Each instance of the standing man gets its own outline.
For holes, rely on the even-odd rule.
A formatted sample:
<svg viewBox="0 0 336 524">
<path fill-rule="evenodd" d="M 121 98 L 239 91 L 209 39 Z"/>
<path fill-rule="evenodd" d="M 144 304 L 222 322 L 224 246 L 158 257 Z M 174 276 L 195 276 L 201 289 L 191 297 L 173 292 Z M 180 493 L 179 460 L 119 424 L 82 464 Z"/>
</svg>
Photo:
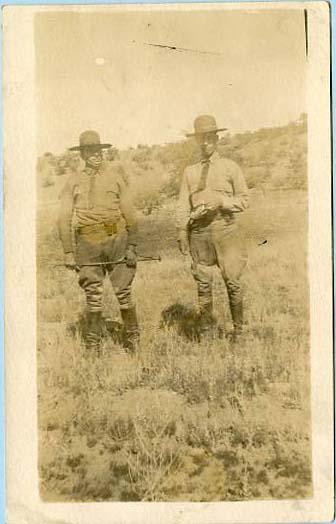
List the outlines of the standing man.
<svg viewBox="0 0 336 524">
<path fill-rule="evenodd" d="M 79 272 L 79 284 L 86 294 L 87 310 L 87 326 L 85 340 L 87 350 L 100 350 L 102 313 L 103 283 L 106 274 L 108 274 L 118 300 L 124 325 L 125 339 L 125 347 L 131 352 L 135 352 L 139 338 L 139 332 L 136 311 L 131 294 L 131 287 L 135 275 L 137 259 L 136 250 L 137 238 L 137 225 L 134 210 L 130 200 L 129 191 L 120 172 L 120 165 L 117 169 L 112 163 L 103 163 L 102 150 L 110 147 L 110 144 L 101 144 L 99 134 L 94 131 L 85 131 L 80 135 L 79 146 L 71 147 L 71 151 L 79 151 L 85 167 L 70 176 L 60 196 L 60 208 L 58 224 L 60 237 L 63 245 L 66 266 Z"/>
<path fill-rule="evenodd" d="M 190 251 L 192 259 L 192 273 L 197 284 L 199 304 L 202 322 L 205 326 L 213 314 L 212 277 L 208 267 L 218 265 L 227 289 L 234 330 L 232 336 L 235 341 L 241 333 L 243 324 L 243 296 L 240 278 L 247 263 L 247 252 L 244 239 L 236 221 L 236 215 L 244 211 L 248 206 L 248 190 L 241 170 L 235 162 L 220 157 L 217 151 L 218 133 L 226 129 L 219 129 L 213 116 L 203 115 L 196 118 L 194 122 L 194 132 L 186 135 L 195 137 L 201 151 L 201 161 L 193 165 L 187 167 L 183 175 L 179 198 L 178 212 L 179 246 L 181 252 L 185 255 Z"/>
</svg>

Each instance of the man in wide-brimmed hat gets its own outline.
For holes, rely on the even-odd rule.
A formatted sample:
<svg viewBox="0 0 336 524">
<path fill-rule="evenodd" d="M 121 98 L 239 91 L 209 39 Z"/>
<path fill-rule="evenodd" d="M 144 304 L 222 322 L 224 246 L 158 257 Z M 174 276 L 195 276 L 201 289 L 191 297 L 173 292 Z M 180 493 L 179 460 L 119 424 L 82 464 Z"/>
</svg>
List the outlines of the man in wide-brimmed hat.
<svg viewBox="0 0 336 524">
<path fill-rule="evenodd" d="M 79 145 L 71 148 L 70 151 L 79 151 L 86 167 L 70 176 L 60 196 L 59 231 L 64 250 L 66 267 L 77 270 L 79 274 L 79 284 L 86 294 L 87 308 L 87 327 L 85 339 L 87 348 L 91 350 L 99 350 L 101 342 L 103 283 L 106 274 L 108 274 L 118 300 L 125 330 L 125 348 L 133 352 L 138 345 L 139 332 L 136 312 L 131 295 L 131 287 L 135 275 L 137 258 L 136 254 L 137 226 L 134 209 L 131 202 L 128 188 L 125 184 L 120 165 L 103 161 L 102 150 L 109 148 L 110 144 L 101 143 L 98 132 L 88 130 L 80 134 Z"/>
<path fill-rule="evenodd" d="M 195 137 L 201 151 L 201 161 L 193 165 L 187 167 L 183 175 L 179 198 L 178 213 L 179 247 L 183 254 L 190 252 L 192 259 L 192 273 L 197 284 L 200 312 L 205 326 L 213 314 L 212 275 L 208 266 L 218 265 L 227 289 L 234 330 L 232 336 L 235 341 L 241 333 L 243 325 L 243 293 L 240 279 L 247 262 L 247 253 L 244 239 L 236 221 L 236 216 L 248 207 L 248 191 L 242 171 L 236 163 L 231 160 L 220 157 L 217 151 L 218 134 L 226 128 L 218 128 L 215 118 L 209 115 L 201 115 L 194 120 L 194 133 L 188 133 L 187 137 Z"/>
</svg>

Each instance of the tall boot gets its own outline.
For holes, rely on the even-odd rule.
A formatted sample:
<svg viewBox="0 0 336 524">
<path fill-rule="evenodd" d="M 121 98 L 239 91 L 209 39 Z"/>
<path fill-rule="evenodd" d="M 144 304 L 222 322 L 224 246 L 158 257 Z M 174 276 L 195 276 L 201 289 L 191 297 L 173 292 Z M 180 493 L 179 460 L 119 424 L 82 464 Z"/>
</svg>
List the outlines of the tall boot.
<svg viewBox="0 0 336 524">
<path fill-rule="evenodd" d="M 209 301 L 201 303 L 200 306 L 200 329 L 201 335 L 212 335 L 214 323 L 213 308 L 212 296 L 211 298 L 210 296 Z"/>
<path fill-rule="evenodd" d="M 243 304 L 241 300 L 240 302 L 236 303 L 234 303 L 230 302 L 230 308 L 232 319 L 234 329 L 233 332 L 233 341 L 236 341 L 242 333 L 243 331 Z"/>
<path fill-rule="evenodd" d="M 101 348 L 102 328 L 102 315 L 101 311 L 97 311 L 93 312 L 88 310 L 86 318 L 86 324 L 85 343 L 86 349 L 90 351 L 94 351 L 98 352 Z"/>
<path fill-rule="evenodd" d="M 134 306 L 128 309 L 122 309 L 121 314 L 124 326 L 124 341 L 123 345 L 127 352 L 132 353 L 136 352 L 138 348 L 140 336 L 139 332 L 139 328 L 137 318 L 136 309 Z"/>
</svg>

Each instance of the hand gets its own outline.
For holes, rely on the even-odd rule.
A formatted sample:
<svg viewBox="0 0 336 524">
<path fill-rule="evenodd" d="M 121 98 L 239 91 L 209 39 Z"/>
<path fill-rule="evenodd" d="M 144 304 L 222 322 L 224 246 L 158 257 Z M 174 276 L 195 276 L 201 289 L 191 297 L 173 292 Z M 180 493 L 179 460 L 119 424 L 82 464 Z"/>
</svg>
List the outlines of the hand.
<svg viewBox="0 0 336 524">
<path fill-rule="evenodd" d="M 67 252 L 69 253 L 65 253 L 65 257 L 64 261 L 65 267 L 71 270 L 75 270 L 77 273 L 79 270 L 80 269 L 75 260 L 74 253 L 72 252 Z"/>
<path fill-rule="evenodd" d="M 220 207 L 221 207 L 223 202 L 223 198 L 221 194 L 219 192 L 206 189 L 202 192 L 202 199 L 207 209 L 212 210 L 216 210 Z"/>
<path fill-rule="evenodd" d="M 231 211 L 232 209 L 233 202 L 232 201 L 232 197 L 227 196 L 223 196 L 222 203 L 222 207 L 224 211 Z"/>
<path fill-rule="evenodd" d="M 132 245 L 129 245 L 127 248 L 125 255 L 125 257 L 126 265 L 129 267 L 134 267 L 134 269 L 137 265 L 137 259 L 136 246 Z"/>
<path fill-rule="evenodd" d="M 178 243 L 179 249 L 182 255 L 187 255 L 189 252 L 189 244 L 187 231 L 183 230 L 179 233 L 179 236 Z"/>
</svg>

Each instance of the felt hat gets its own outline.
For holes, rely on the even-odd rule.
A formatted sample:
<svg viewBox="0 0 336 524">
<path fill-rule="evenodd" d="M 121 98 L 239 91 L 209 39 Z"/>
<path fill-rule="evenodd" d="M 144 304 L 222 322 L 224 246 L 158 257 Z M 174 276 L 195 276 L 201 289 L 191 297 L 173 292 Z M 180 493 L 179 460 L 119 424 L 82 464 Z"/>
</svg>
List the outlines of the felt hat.
<svg viewBox="0 0 336 524">
<path fill-rule="evenodd" d="M 214 117 L 210 115 L 200 115 L 195 119 L 194 124 L 194 133 L 187 133 L 186 136 L 189 137 L 203 134 L 213 132 L 218 132 L 227 130 L 227 128 L 218 128 L 216 121 Z"/>
<path fill-rule="evenodd" d="M 79 146 L 75 146 L 68 149 L 71 151 L 79 151 L 87 147 L 97 147 L 97 146 L 101 149 L 106 149 L 112 146 L 110 145 L 112 144 L 103 144 L 100 142 L 100 138 L 99 134 L 95 131 L 91 130 L 88 130 L 81 133 L 79 139 Z"/>
</svg>

